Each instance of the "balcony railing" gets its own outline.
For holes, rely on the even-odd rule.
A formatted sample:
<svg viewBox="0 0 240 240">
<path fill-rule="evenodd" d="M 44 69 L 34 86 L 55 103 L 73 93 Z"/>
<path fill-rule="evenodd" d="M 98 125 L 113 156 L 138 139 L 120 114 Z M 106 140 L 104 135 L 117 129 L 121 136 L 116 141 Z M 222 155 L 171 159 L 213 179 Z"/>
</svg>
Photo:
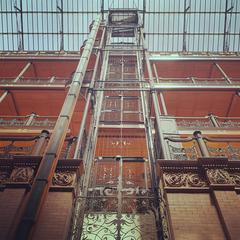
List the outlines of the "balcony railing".
<svg viewBox="0 0 240 240">
<path fill-rule="evenodd" d="M 212 138 L 205 136 L 200 137 L 195 135 L 187 137 L 182 137 L 177 134 L 175 135 L 165 135 L 164 140 L 164 144 L 167 146 L 168 156 L 171 160 L 196 160 L 201 157 L 208 157 L 227 158 L 230 160 L 240 160 L 240 138 Z"/>
<path fill-rule="evenodd" d="M 49 133 L 45 130 L 43 130 L 41 134 L 39 136 L 29 137 L 0 137 L 0 158 L 5 159 L 10 159 L 17 155 L 37 156 L 42 155 L 45 146 L 46 146 Z"/>
<path fill-rule="evenodd" d="M 197 129 L 195 128 L 204 129 L 210 129 L 214 128 L 227 129 L 235 129 L 240 128 L 240 117 L 220 117 L 210 114 L 210 115 L 203 117 L 175 117 L 167 116 L 162 118 L 167 119 L 174 119 L 176 122 L 178 128 L 181 129 Z"/>
<path fill-rule="evenodd" d="M 69 78 L 58 78 L 54 77 L 48 78 L 26 78 L 22 77 L 15 81 L 17 79 L 13 78 L 0 78 L 0 85 L 67 85 L 72 80 Z"/>
<path fill-rule="evenodd" d="M 48 143 L 49 133 L 45 130 L 43 130 L 41 134 L 39 136 L 29 137 L 0 137 L 0 159 L 11 159 L 15 157 L 16 156 L 38 156 L 43 154 L 46 148 Z M 69 137 L 65 139 L 59 158 L 60 159 L 72 159 L 74 155 L 74 153 L 76 142 L 76 137 Z M 86 142 L 86 136 L 84 135 L 83 149 L 84 151 L 84 147 Z M 80 157 L 82 157 L 82 153 L 81 151 Z"/>
<path fill-rule="evenodd" d="M 53 129 L 57 120 L 57 116 L 40 116 L 34 113 L 31 114 L 26 116 L 0 116 L 0 127 L 9 128 L 17 128 L 21 127 L 28 128 Z"/>
<path fill-rule="evenodd" d="M 185 78 L 158 78 L 158 83 L 167 84 L 171 84 L 171 85 L 175 84 L 179 84 L 196 85 L 239 85 L 240 83 L 240 78 L 230 78 L 230 77 L 227 79 L 223 77 L 221 78 L 207 78 L 191 77 L 187 77 Z"/>
</svg>

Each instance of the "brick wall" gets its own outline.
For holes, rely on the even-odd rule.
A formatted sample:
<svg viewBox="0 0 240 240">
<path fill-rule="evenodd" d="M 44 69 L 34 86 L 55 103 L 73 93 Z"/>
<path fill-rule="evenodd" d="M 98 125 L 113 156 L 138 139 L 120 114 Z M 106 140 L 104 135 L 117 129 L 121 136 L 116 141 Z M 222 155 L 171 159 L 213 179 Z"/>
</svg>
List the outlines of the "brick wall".
<svg viewBox="0 0 240 240">
<path fill-rule="evenodd" d="M 57 240 L 66 239 L 69 230 L 69 226 L 72 212 L 72 202 L 73 204 L 72 192 L 49 192 L 47 196 L 40 214 L 39 219 L 36 224 L 32 239 L 37 240 Z"/>
<path fill-rule="evenodd" d="M 230 240 L 239 240 L 240 238 L 240 200 L 238 196 L 235 191 L 214 191 L 214 195 L 216 200 L 216 204 L 219 210 L 219 212 L 222 217 L 222 221 L 226 228 L 226 231 Z"/>
<path fill-rule="evenodd" d="M 0 238 L 1 240 L 8 239 L 11 232 L 11 228 L 14 220 L 16 220 L 16 216 L 18 215 L 18 211 L 23 199 L 25 193 L 25 189 L 6 189 L 2 192 L 0 192 Z"/>
<path fill-rule="evenodd" d="M 225 239 L 224 235 L 218 215 L 215 207 L 211 201 L 209 193 L 168 193 L 167 195 L 169 206 L 175 240 L 218 240 Z"/>
</svg>

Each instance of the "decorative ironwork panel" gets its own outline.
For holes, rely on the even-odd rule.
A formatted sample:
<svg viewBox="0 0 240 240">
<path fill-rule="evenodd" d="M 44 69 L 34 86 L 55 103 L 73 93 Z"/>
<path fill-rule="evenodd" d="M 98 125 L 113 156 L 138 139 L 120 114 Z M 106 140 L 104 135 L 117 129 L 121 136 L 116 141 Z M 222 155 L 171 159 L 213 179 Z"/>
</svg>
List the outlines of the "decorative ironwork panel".
<svg viewBox="0 0 240 240">
<path fill-rule="evenodd" d="M 240 119 L 232 120 L 234 119 L 222 119 L 218 118 L 217 121 L 218 119 L 218 123 L 221 128 L 240 128 Z"/>
<path fill-rule="evenodd" d="M 207 119 L 176 119 L 176 120 L 178 127 L 187 128 L 195 129 L 198 128 L 207 128 L 205 129 L 212 128 L 213 126 L 213 125 L 210 120 L 211 119 L 205 118 Z"/>
<path fill-rule="evenodd" d="M 9 144 L 7 142 L 4 146 L 0 146 L 0 157 L 3 158 L 10 158 L 14 155 L 30 155 L 33 149 L 35 143 L 30 143 L 32 144 L 27 146 L 25 145 L 18 145 L 22 143 L 13 142 Z M 3 143 L 1 143 L 1 145 L 5 144 Z"/>
<path fill-rule="evenodd" d="M 113 240 L 117 239 L 121 240 L 128 239 L 135 240 L 146 239 L 153 240 L 157 239 L 155 227 L 155 218 L 153 213 L 139 214 L 116 214 L 112 213 L 100 214 L 92 213 L 90 214 L 86 214 L 84 218 L 83 230 L 82 234 L 81 239 L 87 240 L 94 239 L 105 240 Z"/>
<path fill-rule="evenodd" d="M 192 172 L 184 173 L 181 172 L 177 173 L 164 173 L 164 182 L 167 187 L 202 187 L 207 186 L 207 183 L 205 179 L 204 179 L 196 173 Z"/>
<path fill-rule="evenodd" d="M 211 157 L 226 157 L 230 159 L 228 160 L 240 160 L 240 148 L 227 143 L 223 144 L 222 144 L 218 147 L 211 147 L 209 143 L 207 143 L 208 150 L 209 152 Z"/>
<path fill-rule="evenodd" d="M 179 146 L 176 145 L 174 146 L 170 144 L 172 143 L 168 142 L 169 149 L 171 157 L 171 159 L 176 160 L 196 160 L 199 154 L 197 148 L 194 143 L 192 146 L 188 147 L 181 147 L 179 143 Z"/>
</svg>

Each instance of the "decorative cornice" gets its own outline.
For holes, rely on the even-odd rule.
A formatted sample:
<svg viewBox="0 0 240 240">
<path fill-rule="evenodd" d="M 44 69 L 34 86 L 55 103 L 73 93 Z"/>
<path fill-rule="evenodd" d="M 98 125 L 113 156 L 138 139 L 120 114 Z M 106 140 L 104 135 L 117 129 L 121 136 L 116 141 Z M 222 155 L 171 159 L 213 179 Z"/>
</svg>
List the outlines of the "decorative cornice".
<svg viewBox="0 0 240 240">
<path fill-rule="evenodd" d="M 163 160 L 159 160 L 158 163 L 162 173 L 162 177 L 164 182 L 164 187 L 168 189 L 190 189 L 197 188 L 224 189 L 232 189 L 240 187 L 240 161 L 230 161 L 226 158 L 210 158 L 199 158 L 198 161 L 189 161 Z"/>
<path fill-rule="evenodd" d="M 3 187 L 29 187 L 33 181 L 39 165 L 41 160 L 41 156 L 17 156 L 12 159 L 5 159 L 2 161 L 0 161 L 0 184 Z M 82 161 L 73 159 L 74 160 L 68 159 L 70 160 L 59 160 L 52 182 L 52 187 L 69 187 L 73 188 L 75 185 L 77 175 L 81 174 L 82 170 Z"/>
</svg>

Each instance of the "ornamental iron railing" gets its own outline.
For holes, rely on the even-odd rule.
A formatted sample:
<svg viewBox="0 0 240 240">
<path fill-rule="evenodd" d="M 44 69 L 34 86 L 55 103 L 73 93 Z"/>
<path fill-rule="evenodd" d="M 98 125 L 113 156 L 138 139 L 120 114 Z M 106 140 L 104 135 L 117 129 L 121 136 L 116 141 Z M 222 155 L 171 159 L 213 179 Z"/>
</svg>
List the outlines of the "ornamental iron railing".
<svg viewBox="0 0 240 240">
<path fill-rule="evenodd" d="M 165 141 L 164 143 L 167 147 L 169 155 L 171 160 L 196 160 L 201 157 L 208 157 L 227 158 L 230 160 L 240 160 L 240 138 L 215 138 L 204 136 L 200 137 L 203 141 L 199 143 L 199 137 L 194 136 L 192 137 L 182 137 L 179 135 L 165 135 L 164 139 Z"/>
<path fill-rule="evenodd" d="M 202 129 L 211 129 L 215 128 L 226 129 L 235 129 L 240 127 L 240 117 L 219 117 L 212 114 L 207 115 L 209 116 L 199 117 L 185 117 L 173 116 L 175 117 L 167 116 L 162 118 L 167 119 L 171 119 L 175 120 L 177 125 L 178 129 L 197 129 L 195 128 Z"/>
<path fill-rule="evenodd" d="M 57 116 L 40 116 L 34 113 L 31 114 L 26 116 L 0 116 L 0 127 L 9 128 L 23 127 L 26 128 L 41 128 L 41 129 L 45 128 L 50 129 L 54 128 L 57 118 Z"/>
</svg>

